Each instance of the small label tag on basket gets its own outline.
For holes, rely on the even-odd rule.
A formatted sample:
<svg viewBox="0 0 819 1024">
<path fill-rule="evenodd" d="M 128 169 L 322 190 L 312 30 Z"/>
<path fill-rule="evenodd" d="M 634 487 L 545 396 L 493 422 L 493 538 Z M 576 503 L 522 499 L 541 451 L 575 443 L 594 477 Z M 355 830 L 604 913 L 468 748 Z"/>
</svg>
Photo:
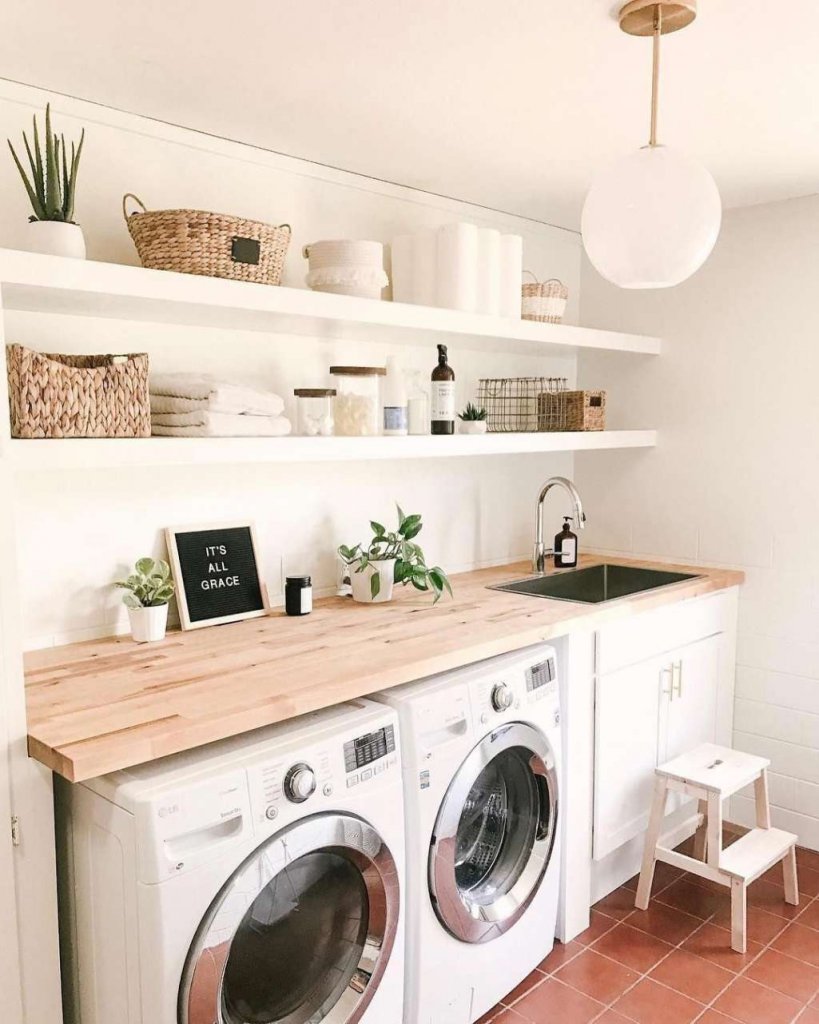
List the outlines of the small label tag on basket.
<svg viewBox="0 0 819 1024">
<path fill-rule="evenodd" d="M 258 265 L 260 261 L 260 244 L 259 240 L 245 237 L 235 236 L 232 241 L 231 257 L 233 262 Z"/>
</svg>

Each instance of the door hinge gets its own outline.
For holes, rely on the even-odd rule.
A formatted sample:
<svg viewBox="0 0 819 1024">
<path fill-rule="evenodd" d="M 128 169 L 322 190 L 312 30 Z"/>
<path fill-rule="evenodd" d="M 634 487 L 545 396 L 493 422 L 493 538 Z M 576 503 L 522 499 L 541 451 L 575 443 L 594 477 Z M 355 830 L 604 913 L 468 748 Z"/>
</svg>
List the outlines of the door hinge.
<svg viewBox="0 0 819 1024">
<path fill-rule="evenodd" d="M 21 840 L 21 834 L 19 817 L 16 815 L 11 815 L 11 833 L 12 845 L 15 847 L 19 847 Z"/>
</svg>

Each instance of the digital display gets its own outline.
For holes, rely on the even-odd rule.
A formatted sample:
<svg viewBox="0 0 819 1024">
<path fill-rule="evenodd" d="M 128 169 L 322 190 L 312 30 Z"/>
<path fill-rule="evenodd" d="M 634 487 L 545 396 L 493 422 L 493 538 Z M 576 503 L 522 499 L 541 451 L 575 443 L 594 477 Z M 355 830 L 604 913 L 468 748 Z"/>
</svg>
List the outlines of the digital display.
<svg viewBox="0 0 819 1024">
<path fill-rule="evenodd" d="M 554 659 L 550 658 L 545 661 L 537 665 L 531 667 L 526 674 L 526 683 L 528 692 L 534 691 L 554 680 L 556 675 Z"/>
<path fill-rule="evenodd" d="M 374 732 L 358 737 L 344 744 L 345 767 L 347 772 L 351 772 L 386 756 L 395 750 L 394 726 L 390 725 Z"/>
</svg>

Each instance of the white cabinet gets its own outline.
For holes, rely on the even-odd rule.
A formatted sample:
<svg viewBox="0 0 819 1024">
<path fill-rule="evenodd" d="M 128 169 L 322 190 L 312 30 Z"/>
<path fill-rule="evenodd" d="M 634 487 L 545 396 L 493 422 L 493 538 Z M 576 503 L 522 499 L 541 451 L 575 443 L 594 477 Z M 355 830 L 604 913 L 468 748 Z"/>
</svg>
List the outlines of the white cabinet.
<svg viewBox="0 0 819 1024">
<path fill-rule="evenodd" d="M 716 740 L 722 634 L 718 632 L 696 641 L 678 646 L 613 671 L 598 672 L 596 682 L 593 856 L 600 860 L 646 829 L 656 765 L 702 742 Z M 709 622 L 703 619 L 699 628 L 707 630 Z M 720 625 L 718 618 L 711 620 L 711 627 Z"/>
</svg>

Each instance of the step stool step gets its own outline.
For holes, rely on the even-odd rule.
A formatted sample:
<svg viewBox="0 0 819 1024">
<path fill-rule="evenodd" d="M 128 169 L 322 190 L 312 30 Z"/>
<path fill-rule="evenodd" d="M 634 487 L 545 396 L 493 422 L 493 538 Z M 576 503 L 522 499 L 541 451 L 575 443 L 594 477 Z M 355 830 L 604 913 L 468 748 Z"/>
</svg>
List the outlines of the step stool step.
<svg viewBox="0 0 819 1024">
<path fill-rule="evenodd" d="M 797 842 L 797 835 L 775 828 L 769 829 L 754 829 L 733 843 L 723 851 L 720 859 L 719 872 L 749 884 L 782 859 Z"/>
<path fill-rule="evenodd" d="M 714 744 L 703 744 L 661 765 L 656 770 L 658 775 L 714 793 L 728 797 L 752 782 L 770 765 L 769 759 L 745 753 Z"/>
</svg>

